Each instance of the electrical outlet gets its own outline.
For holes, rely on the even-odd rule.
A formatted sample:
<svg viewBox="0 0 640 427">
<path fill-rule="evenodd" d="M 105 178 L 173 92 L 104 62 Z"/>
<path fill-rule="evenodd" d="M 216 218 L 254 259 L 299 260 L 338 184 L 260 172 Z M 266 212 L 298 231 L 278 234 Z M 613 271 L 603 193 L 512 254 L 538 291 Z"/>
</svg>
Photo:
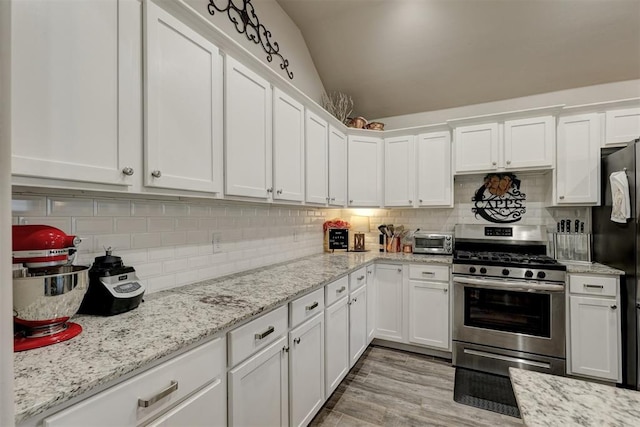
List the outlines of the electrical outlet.
<svg viewBox="0 0 640 427">
<path fill-rule="evenodd" d="M 212 235 L 212 239 L 213 253 L 217 253 L 221 252 L 221 233 L 213 233 Z"/>
</svg>

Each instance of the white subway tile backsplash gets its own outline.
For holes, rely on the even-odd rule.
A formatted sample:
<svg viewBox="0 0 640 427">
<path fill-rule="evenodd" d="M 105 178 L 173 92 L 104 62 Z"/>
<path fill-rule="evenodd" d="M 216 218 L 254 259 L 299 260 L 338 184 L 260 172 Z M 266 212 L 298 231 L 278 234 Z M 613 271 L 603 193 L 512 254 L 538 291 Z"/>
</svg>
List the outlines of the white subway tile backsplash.
<svg viewBox="0 0 640 427">
<path fill-rule="evenodd" d="M 176 286 L 176 278 L 175 274 L 168 274 L 160 276 L 157 277 L 149 278 L 146 283 L 147 288 L 149 293 L 157 292 L 163 290 L 172 288 Z"/>
<path fill-rule="evenodd" d="M 136 271 L 138 277 L 142 279 L 146 279 L 152 277 L 154 277 L 163 274 L 163 266 L 162 262 L 154 262 L 150 263 L 139 263 L 133 266 Z"/>
<path fill-rule="evenodd" d="M 131 236 L 128 234 L 113 234 L 111 235 L 98 235 L 94 236 L 94 251 L 101 252 L 110 247 L 114 251 L 126 249 L 131 249 Z"/>
<path fill-rule="evenodd" d="M 147 231 L 151 232 L 155 232 L 172 231 L 175 229 L 175 222 L 174 218 L 160 217 L 148 217 L 147 220 Z"/>
<path fill-rule="evenodd" d="M 206 243 L 211 241 L 210 236 L 208 232 L 200 231 L 188 231 L 187 234 L 187 243 L 190 244 L 199 244 Z"/>
<path fill-rule="evenodd" d="M 196 245 L 190 245 L 188 246 L 184 246 L 176 247 L 175 250 L 175 256 L 178 258 L 198 256 L 198 246 Z"/>
<path fill-rule="evenodd" d="M 47 216 L 47 206 L 46 197 L 20 195 L 18 196 L 14 196 L 12 200 L 12 216 Z"/>
<path fill-rule="evenodd" d="M 59 229 L 63 231 L 68 234 L 73 234 L 71 220 L 71 218 L 67 217 L 38 217 L 35 216 L 31 217 L 19 217 L 19 224 L 24 225 L 46 225 L 54 227 Z"/>
<path fill-rule="evenodd" d="M 211 215 L 211 208 L 207 206 L 197 205 L 190 205 L 189 208 L 189 216 L 196 217 L 206 217 Z"/>
<path fill-rule="evenodd" d="M 135 249 L 150 248 L 158 247 L 162 245 L 161 239 L 161 235 L 158 233 L 137 233 L 131 235 L 131 247 Z"/>
<path fill-rule="evenodd" d="M 145 216 L 143 217 L 152 216 L 162 216 L 164 211 L 162 203 L 157 202 L 139 201 L 131 201 L 131 214 L 135 216 Z"/>
<path fill-rule="evenodd" d="M 188 211 L 189 211 L 187 203 L 164 203 L 164 215 L 169 216 L 184 216 L 188 215 Z"/>
<path fill-rule="evenodd" d="M 94 216 L 94 201 L 91 199 L 74 198 L 48 197 L 48 216 Z"/>
<path fill-rule="evenodd" d="M 165 248 L 159 248 L 149 249 L 148 254 L 148 258 L 150 261 L 155 260 L 167 260 L 175 258 L 175 248 L 171 247 Z"/>
<path fill-rule="evenodd" d="M 114 200 L 108 199 L 110 200 L 96 200 L 95 204 L 95 208 L 96 216 L 131 216 L 131 201 Z"/>
<path fill-rule="evenodd" d="M 202 230 L 215 229 L 218 227 L 218 219 L 216 218 L 199 218 L 198 223 L 198 228 Z"/>
<path fill-rule="evenodd" d="M 165 232 L 161 233 L 162 246 L 179 245 L 183 245 L 187 243 L 187 236 L 185 231 L 177 231 L 173 232 Z"/>
<path fill-rule="evenodd" d="M 109 217 L 100 218 L 94 217 L 74 217 L 72 220 L 72 232 L 75 234 L 110 234 L 114 232 L 113 218 Z"/>
<path fill-rule="evenodd" d="M 114 229 L 116 233 L 143 233 L 147 231 L 147 222 L 146 218 L 138 217 L 125 217 L 123 218 L 114 218 Z"/>
<path fill-rule="evenodd" d="M 197 270 L 189 270 L 176 273 L 176 285 L 181 286 L 194 283 L 199 280 L 199 274 Z"/>
<path fill-rule="evenodd" d="M 188 261 L 185 257 L 181 259 L 176 259 L 163 262 L 163 273 L 172 273 L 189 269 Z"/>
<path fill-rule="evenodd" d="M 122 257 L 123 263 L 128 266 L 132 266 L 136 269 L 138 264 L 146 263 L 148 259 L 148 255 L 146 250 L 142 249 L 133 249 L 131 250 L 125 250 L 114 252 L 114 256 L 115 255 Z"/>
<path fill-rule="evenodd" d="M 198 219 L 194 218 L 184 217 L 178 217 L 175 221 L 175 229 L 176 231 L 187 230 L 197 230 L 198 228 Z"/>
</svg>

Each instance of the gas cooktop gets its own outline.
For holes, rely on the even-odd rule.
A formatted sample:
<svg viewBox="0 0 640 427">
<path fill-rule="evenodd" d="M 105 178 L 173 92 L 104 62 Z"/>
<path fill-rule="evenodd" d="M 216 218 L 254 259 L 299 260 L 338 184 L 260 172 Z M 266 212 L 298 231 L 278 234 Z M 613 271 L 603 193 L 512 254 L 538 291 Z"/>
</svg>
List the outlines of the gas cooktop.
<svg viewBox="0 0 640 427">
<path fill-rule="evenodd" d="M 503 252 L 481 251 L 470 251 L 456 250 L 454 254 L 453 262 L 459 264 L 474 264 L 492 266 L 496 266 L 532 268 L 536 268 L 550 270 L 566 270 L 566 266 L 546 255 Z"/>
</svg>

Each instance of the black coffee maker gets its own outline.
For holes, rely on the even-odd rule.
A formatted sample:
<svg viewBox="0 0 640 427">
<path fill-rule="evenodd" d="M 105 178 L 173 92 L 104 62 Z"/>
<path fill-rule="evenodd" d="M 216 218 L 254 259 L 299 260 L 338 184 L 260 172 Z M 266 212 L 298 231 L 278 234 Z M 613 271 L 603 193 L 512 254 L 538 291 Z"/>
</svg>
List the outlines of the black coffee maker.
<svg viewBox="0 0 640 427">
<path fill-rule="evenodd" d="M 90 283 L 78 313 L 108 316 L 122 313 L 137 308 L 143 298 L 145 288 L 136 276 L 134 268 L 123 264 L 122 258 L 111 254 L 111 248 L 107 248 L 105 256 L 97 256 L 89 272 Z"/>
</svg>

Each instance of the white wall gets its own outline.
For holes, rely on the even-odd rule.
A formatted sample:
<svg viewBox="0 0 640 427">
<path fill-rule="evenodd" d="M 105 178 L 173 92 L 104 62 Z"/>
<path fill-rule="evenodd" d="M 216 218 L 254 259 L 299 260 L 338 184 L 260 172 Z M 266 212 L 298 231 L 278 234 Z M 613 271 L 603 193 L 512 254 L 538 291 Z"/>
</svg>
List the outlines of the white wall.
<svg viewBox="0 0 640 427">
<path fill-rule="evenodd" d="M 213 16 L 208 13 L 209 0 L 185 0 L 188 4 L 212 22 L 219 29 L 235 40 L 241 45 L 304 93 L 319 104 L 324 88 L 300 30 L 289 17 L 275 0 L 254 0 L 250 3 L 254 5 L 259 22 L 263 24 L 272 34 L 271 42 L 278 42 L 282 56 L 289 60 L 289 70 L 293 72 L 295 78 L 291 81 L 280 67 L 281 62 L 278 57 L 274 57 L 272 62 L 268 62 L 264 51 L 261 46 L 247 39 L 246 35 L 237 32 L 234 25 L 229 19 L 226 13 L 215 12 Z M 217 5 L 222 6 L 226 5 L 228 0 L 215 0 Z M 235 5 L 241 5 L 243 1 L 235 0 Z"/>
<path fill-rule="evenodd" d="M 322 252 L 322 224 L 327 211 L 312 208 L 275 206 L 202 200 L 190 202 L 144 199 L 72 197 L 51 191 L 46 194 L 13 194 L 13 224 L 47 224 L 82 238 L 75 264 L 90 265 L 96 256 L 104 255 L 104 248 L 113 247 L 113 255 L 122 256 L 124 264 L 133 266 L 150 293 Z M 221 242 L 214 248 L 214 237 Z"/>
<path fill-rule="evenodd" d="M 385 123 L 385 130 L 397 129 L 445 122 L 451 119 L 461 118 L 541 107 L 564 104 L 571 106 L 640 97 L 640 80 L 632 80 L 572 89 L 498 101 L 440 110 L 376 119 L 378 121 Z M 428 92 L 423 95 L 428 97 Z"/>
<path fill-rule="evenodd" d="M 0 426 L 8 426 L 14 424 L 13 365 L 13 341 L 12 297 L 11 252 L 10 221 L 11 191 L 10 178 L 11 164 L 10 122 L 10 94 L 10 31 L 11 27 L 10 18 L 11 3 L 6 1 L 0 1 L 0 100 L 0 164 Z"/>
</svg>

